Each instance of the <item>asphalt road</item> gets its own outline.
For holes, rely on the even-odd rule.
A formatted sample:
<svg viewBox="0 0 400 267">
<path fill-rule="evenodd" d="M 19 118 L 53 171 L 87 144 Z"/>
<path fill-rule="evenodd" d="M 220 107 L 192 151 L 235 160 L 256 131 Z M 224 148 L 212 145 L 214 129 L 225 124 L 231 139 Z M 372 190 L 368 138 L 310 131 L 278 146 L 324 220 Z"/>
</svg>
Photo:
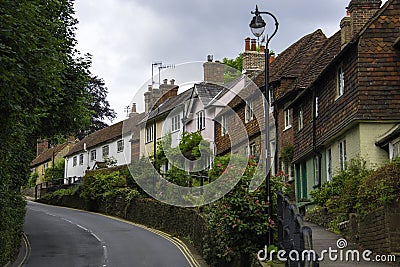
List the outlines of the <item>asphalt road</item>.
<svg viewBox="0 0 400 267">
<path fill-rule="evenodd" d="M 192 261 L 191 254 L 187 251 L 182 243 L 175 239 L 160 232 L 148 230 L 130 223 L 93 213 L 40 204 L 28 201 L 24 229 L 28 238 L 31 250 L 25 266 L 36 267 L 53 266 L 57 267 L 103 266 L 114 266 L 118 267 L 129 266 L 173 267 L 198 266 L 196 261 Z"/>
</svg>

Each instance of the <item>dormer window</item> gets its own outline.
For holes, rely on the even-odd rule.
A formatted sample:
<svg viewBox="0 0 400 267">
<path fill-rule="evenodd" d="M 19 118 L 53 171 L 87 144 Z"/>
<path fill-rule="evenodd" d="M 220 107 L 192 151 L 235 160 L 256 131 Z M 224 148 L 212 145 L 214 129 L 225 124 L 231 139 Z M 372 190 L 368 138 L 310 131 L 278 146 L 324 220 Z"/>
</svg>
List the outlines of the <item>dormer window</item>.
<svg viewBox="0 0 400 267">
<path fill-rule="evenodd" d="M 341 64 L 337 69 L 336 74 L 336 98 L 337 98 L 341 97 L 344 93 L 345 87 L 345 83 L 343 67 Z"/>
</svg>

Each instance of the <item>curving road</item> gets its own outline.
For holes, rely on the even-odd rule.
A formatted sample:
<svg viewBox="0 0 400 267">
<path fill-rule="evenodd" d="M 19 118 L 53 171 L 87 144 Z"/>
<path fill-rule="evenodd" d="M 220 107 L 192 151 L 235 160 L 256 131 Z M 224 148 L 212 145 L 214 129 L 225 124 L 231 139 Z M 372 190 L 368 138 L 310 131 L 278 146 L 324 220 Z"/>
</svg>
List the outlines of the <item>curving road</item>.
<svg viewBox="0 0 400 267">
<path fill-rule="evenodd" d="M 94 213 L 28 202 L 24 228 L 31 248 L 29 257 L 24 266 L 37 267 L 54 266 L 58 267 L 102 266 L 132 267 L 151 266 L 164 267 L 190 267 L 199 266 L 182 242 L 163 233 L 138 226 L 128 222 Z"/>
</svg>

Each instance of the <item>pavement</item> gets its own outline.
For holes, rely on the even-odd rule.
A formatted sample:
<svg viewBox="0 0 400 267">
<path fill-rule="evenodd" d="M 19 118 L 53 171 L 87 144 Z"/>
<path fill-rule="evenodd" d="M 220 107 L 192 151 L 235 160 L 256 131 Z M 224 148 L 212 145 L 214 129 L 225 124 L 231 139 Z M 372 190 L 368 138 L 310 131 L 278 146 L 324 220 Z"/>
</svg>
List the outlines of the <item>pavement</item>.
<svg viewBox="0 0 400 267">
<path fill-rule="evenodd" d="M 329 267 L 363 266 L 368 267 L 381 267 L 400 266 L 393 263 L 387 263 L 379 262 L 377 261 L 383 259 L 389 255 L 380 255 L 372 254 L 368 255 L 366 251 L 366 259 L 370 258 L 370 261 L 364 260 L 363 255 L 364 250 L 360 250 L 356 244 L 348 242 L 341 236 L 329 231 L 318 225 L 308 222 L 305 223 L 312 228 L 313 249 L 321 257 L 323 249 L 327 251 L 323 254 L 323 260 L 320 261 L 320 266 Z M 359 261 L 351 259 L 357 259 L 357 252 L 359 256 Z M 331 257 L 329 254 L 329 249 L 331 252 Z"/>
</svg>

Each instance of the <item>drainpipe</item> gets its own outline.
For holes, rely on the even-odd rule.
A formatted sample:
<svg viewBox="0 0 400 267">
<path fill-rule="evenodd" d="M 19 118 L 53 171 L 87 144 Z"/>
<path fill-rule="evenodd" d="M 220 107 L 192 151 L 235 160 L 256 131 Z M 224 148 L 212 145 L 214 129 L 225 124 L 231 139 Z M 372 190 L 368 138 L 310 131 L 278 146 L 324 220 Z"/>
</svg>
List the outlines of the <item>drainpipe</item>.
<svg viewBox="0 0 400 267">
<path fill-rule="evenodd" d="M 316 142 L 317 137 L 316 134 L 316 121 L 317 117 L 316 110 L 317 106 L 316 99 L 316 95 L 315 88 L 312 89 L 313 109 L 313 132 L 312 136 L 313 140 L 313 160 L 314 172 L 317 168 L 317 184 L 314 185 L 313 188 L 319 188 L 321 185 L 321 162 L 322 154 L 318 152 Z M 317 156 L 318 158 L 317 163 L 316 160 Z M 318 166 L 315 165 L 317 164 Z"/>
</svg>

